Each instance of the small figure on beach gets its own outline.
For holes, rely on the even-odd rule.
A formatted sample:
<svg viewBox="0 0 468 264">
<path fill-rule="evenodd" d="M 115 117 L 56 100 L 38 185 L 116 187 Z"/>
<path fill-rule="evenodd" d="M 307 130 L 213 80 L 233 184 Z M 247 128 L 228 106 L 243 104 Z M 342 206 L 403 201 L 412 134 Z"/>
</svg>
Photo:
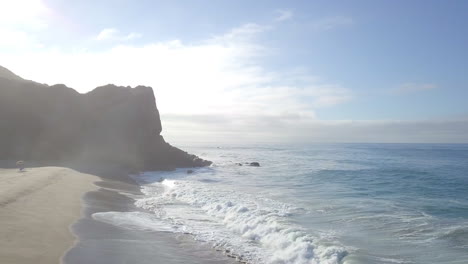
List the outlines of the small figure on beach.
<svg viewBox="0 0 468 264">
<path fill-rule="evenodd" d="M 23 172 L 25 168 L 25 162 L 22 160 L 20 160 L 16 162 L 16 166 L 18 167 L 19 171 L 19 172 Z"/>
</svg>

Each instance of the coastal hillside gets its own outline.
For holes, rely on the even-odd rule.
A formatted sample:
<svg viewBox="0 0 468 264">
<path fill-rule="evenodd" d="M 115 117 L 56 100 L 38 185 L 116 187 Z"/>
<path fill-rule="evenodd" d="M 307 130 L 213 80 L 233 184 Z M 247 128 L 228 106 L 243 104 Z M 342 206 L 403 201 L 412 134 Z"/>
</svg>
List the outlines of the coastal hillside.
<svg viewBox="0 0 468 264">
<path fill-rule="evenodd" d="M 1 66 L 0 67 L 0 78 L 15 80 L 23 80 L 23 79 L 12 72 L 6 68 Z"/>
<path fill-rule="evenodd" d="M 161 135 L 162 127 L 152 87 L 138 86 L 134 88 L 109 85 L 99 87 L 83 95 L 62 84 L 50 86 L 23 79 L 5 68 L 0 67 L 0 160 L 17 160 L 21 159 L 53 164 L 57 162 L 110 162 L 120 164 L 129 168 L 141 170 L 167 170 L 179 167 L 209 166 L 210 162 L 198 158 L 168 144 Z"/>
</svg>

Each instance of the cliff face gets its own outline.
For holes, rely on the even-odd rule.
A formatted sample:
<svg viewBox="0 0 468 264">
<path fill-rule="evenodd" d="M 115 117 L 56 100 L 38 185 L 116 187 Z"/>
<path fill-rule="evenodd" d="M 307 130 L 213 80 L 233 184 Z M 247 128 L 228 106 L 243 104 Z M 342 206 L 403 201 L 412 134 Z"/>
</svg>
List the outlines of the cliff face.
<svg viewBox="0 0 468 264">
<path fill-rule="evenodd" d="M 0 76 L 0 160 L 5 159 L 13 160 L 17 159 L 32 160 L 47 162 L 64 161 L 75 161 L 110 162 L 141 170 L 164 170 L 182 167 L 206 166 L 211 163 L 189 154 L 166 143 L 161 135 L 162 127 L 153 92 L 150 87 L 140 86 L 133 88 L 110 85 L 99 87 L 88 93 L 81 94 L 63 85 L 48 86 L 16 78 L 7 78 Z"/>
</svg>

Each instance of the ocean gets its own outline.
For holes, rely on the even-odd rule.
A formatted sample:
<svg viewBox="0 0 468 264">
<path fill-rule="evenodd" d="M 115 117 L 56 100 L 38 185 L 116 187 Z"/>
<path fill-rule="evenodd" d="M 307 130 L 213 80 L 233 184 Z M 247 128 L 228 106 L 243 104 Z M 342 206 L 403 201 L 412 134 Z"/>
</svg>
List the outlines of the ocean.
<svg viewBox="0 0 468 264">
<path fill-rule="evenodd" d="M 200 247 L 227 258 L 210 257 L 213 263 L 227 263 L 226 259 L 249 263 L 343 263 L 347 264 L 362 263 L 383 264 L 406 263 L 468 263 L 468 144 L 344 144 L 262 145 L 194 144 L 177 146 L 214 162 L 212 166 L 193 169 L 193 173 L 187 173 L 188 168 L 167 172 L 147 172 L 132 176 L 139 184 L 141 195 L 128 195 L 134 206 L 133 210 L 97 211 L 91 215 L 93 220 L 126 232 L 145 232 L 145 241 L 159 240 L 163 237 L 173 237 L 187 248 Z M 196 256 L 187 258 L 180 263 L 197 263 Z M 153 263 L 178 263 L 168 258 Z M 260 167 L 248 166 L 249 162 L 260 162 Z"/>
</svg>

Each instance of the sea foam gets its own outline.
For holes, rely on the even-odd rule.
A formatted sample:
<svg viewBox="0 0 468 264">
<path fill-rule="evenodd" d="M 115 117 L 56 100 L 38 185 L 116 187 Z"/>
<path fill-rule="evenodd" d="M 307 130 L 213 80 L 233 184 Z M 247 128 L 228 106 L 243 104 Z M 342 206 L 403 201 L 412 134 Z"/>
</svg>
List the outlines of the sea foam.
<svg viewBox="0 0 468 264">
<path fill-rule="evenodd" d="M 300 227 L 288 222 L 288 216 L 301 210 L 290 205 L 259 196 L 221 188 L 215 184 L 192 180 L 165 180 L 160 182 L 155 182 L 142 185 L 142 192 L 147 196 L 137 200 L 135 204 L 139 207 L 153 212 L 159 221 L 163 221 L 169 226 L 168 230 L 192 234 L 198 240 L 211 243 L 213 247 L 245 262 L 252 263 L 325 263 L 329 264 L 338 263 L 347 253 L 344 247 L 337 245 L 325 245 L 320 243 L 320 238 L 312 236 Z"/>
</svg>

